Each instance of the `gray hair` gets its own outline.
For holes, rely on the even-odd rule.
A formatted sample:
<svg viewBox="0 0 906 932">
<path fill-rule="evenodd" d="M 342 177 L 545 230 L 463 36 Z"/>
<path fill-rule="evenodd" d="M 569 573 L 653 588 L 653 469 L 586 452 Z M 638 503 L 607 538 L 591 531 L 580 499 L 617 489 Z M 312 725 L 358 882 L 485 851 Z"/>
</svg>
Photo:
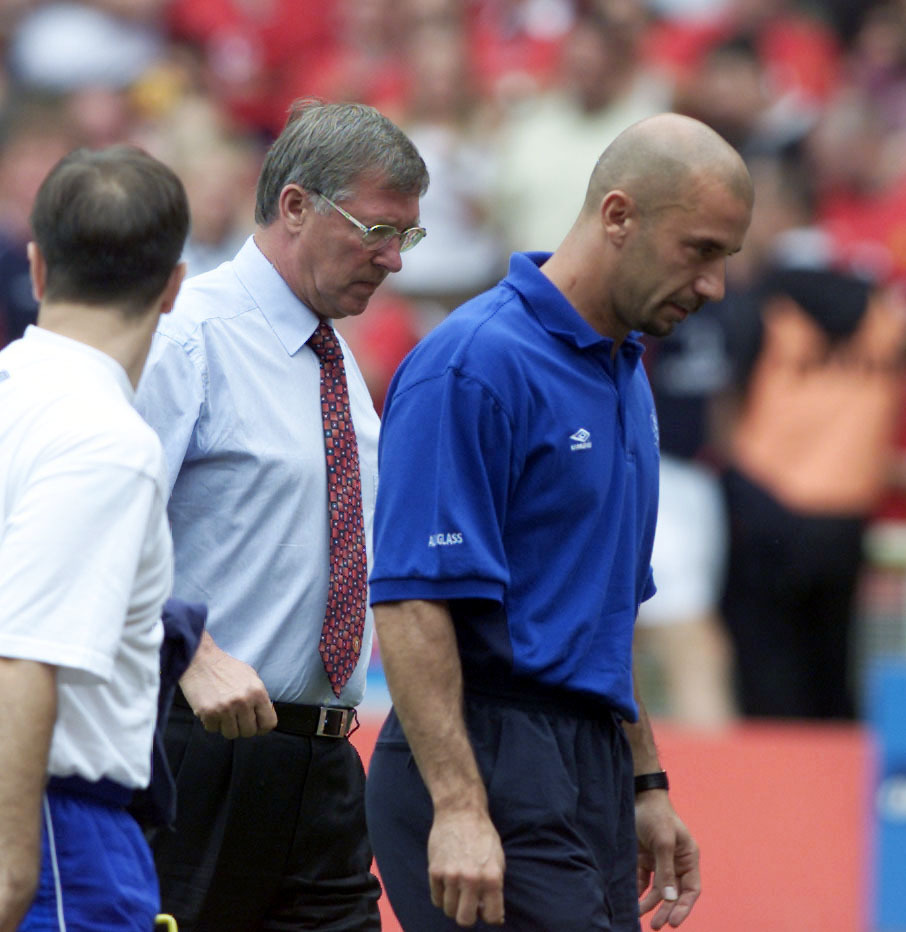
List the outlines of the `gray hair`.
<svg viewBox="0 0 906 932">
<path fill-rule="evenodd" d="M 285 127 L 265 156 L 257 186 L 255 220 L 260 226 L 268 225 L 276 219 L 280 193 L 287 184 L 294 183 L 309 191 L 315 191 L 334 200 L 342 200 L 353 195 L 352 186 L 363 176 L 377 176 L 392 190 L 423 195 L 427 189 L 429 180 L 427 168 L 413 143 L 399 127 L 372 107 L 358 103 L 327 103 L 313 98 L 294 102 Z"/>
</svg>

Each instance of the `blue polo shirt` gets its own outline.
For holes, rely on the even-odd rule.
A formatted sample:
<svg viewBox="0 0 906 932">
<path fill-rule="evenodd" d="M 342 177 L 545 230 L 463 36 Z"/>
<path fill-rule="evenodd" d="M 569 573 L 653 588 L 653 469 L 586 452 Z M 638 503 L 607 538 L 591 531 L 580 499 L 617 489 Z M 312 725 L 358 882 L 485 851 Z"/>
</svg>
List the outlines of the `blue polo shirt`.
<svg viewBox="0 0 906 932">
<path fill-rule="evenodd" d="M 450 600 L 467 688 L 503 693 L 512 687 L 581 694 L 610 706 L 631 721 L 638 717 L 632 689 L 631 652 L 633 626 L 640 602 L 654 594 L 650 560 L 657 508 L 658 443 L 656 417 L 637 339 L 626 339 L 612 360 L 613 341 L 591 328 L 539 268 L 549 254 L 514 254 L 506 279 L 456 310 L 410 353 L 393 379 L 385 405 L 379 453 L 380 482 L 376 508 L 371 603 L 411 599 Z"/>
</svg>

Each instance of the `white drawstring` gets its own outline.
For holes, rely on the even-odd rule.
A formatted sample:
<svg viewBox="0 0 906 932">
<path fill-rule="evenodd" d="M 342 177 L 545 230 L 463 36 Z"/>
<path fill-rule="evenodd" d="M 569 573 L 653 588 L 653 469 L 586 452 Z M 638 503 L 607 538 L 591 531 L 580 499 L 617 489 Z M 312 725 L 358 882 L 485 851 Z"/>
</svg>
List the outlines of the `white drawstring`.
<svg viewBox="0 0 906 932">
<path fill-rule="evenodd" d="M 59 932 L 66 932 L 66 927 L 64 915 L 62 887 L 57 857 L 53 827 L 48 799 L 45 793 L 43 801 L 43 806 L 48 842 L 49 855 L 53 877 L 58 926 Z"/>
</svg>

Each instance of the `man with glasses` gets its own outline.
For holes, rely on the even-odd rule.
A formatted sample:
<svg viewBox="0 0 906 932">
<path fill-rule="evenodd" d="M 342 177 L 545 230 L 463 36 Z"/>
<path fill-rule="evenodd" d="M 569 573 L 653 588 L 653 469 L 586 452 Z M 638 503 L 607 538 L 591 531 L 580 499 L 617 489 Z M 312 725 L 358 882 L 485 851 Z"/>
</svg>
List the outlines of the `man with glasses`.
<svg viewBox="0 0 906 932">
<path fill-rule="evenodd" d="M 379 884 L 370 871 L 371 853 L 365 829 L 362 765 L 348 738 L 364 688 L 372 635 L 366 588 L 377 472 L 378 421 L 362 375 L 332 321 L 364 312 L 375 290 L 426 233 L 419 225 L 419 200 L 429 183 L 424 163 L 407 137 L 385 117 L 367 106 L 299 101 L 264 161 L 257 188 L 256 231 L 232 261 L 189 282 L 168 323 L 159 328 L 138 397 L 139 408 L 162 438 L 169 464 L 176 571 L 174 595 L 209 604 L 207 634 L 181 684 L 166 734 L 180 800 L 175 832 L 153 838 L 164 909 L 176 916 L 181 932 L 329 927 L 338 930 L 377 930 Z"/>
</svg>

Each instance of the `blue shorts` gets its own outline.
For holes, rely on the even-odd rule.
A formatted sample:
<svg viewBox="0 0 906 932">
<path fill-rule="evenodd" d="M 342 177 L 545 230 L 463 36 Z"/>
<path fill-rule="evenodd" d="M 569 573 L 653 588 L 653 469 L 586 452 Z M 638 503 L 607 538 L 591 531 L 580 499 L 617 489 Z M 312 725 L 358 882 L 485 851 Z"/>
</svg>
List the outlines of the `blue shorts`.
<svg viewBox="0 0 906 932">
<path fill-rule="evenodd" d="M 158 884 L 150 851 L 137 823 L 122 807 L 83 793 L 61 792 L 49 788 L 43 802 L 42 857 L 38 890 L 34 901 L 19 928 L 19 932 L 126 932 L 151 932 L 159 907 Z"/>
<path fill-rule="evenodd" d="M 639 930 L 632 762 L 628 742 L 616 716 L 605 710 L 586 716 L 546 705 L 507 699 L 468 696 L 465 722 L 488 793 L 491 817 L 501 837 L 506 859 L 504 927 L 476 923 L 474 930 L 525 932 L 633 932 Z M 369 832 L 387 895 L 404 929 L 422 932 L 452 932 L 460 928 L 430 902 L 426 853 L 433 808 L 395 714 L 392 710 L 382 730 L 369 766 L 366 799 Z"/>
</svg>

